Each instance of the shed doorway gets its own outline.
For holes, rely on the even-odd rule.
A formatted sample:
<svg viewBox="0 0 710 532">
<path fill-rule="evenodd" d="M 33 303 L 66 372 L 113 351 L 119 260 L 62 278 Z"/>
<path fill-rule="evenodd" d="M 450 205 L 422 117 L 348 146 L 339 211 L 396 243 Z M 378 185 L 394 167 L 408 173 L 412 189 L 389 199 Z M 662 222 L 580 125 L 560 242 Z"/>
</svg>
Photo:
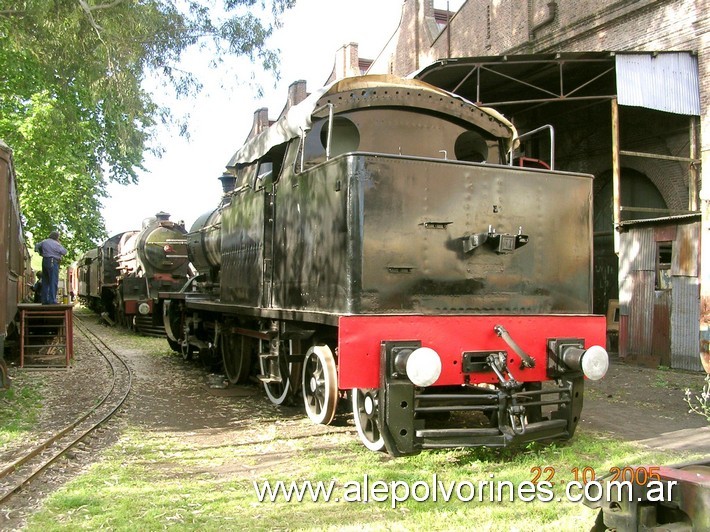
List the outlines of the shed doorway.
<svg viewBox="0 0 710 532">
<path fill-rule="evenodd" d="M 594 198 L 593 304 L 593 313 L 606 315 L 610 301 L 619 299 L 619 260 L 614 250 L 613 203 L 612 173 L 610 169 L 595 179 Z M 667 213 L 667 204 L 656 187 L 644 174 L 629 168 L 621 168 L 621 185 L 622 221 L 656 218 L 660 209 Z"/>
</svg>

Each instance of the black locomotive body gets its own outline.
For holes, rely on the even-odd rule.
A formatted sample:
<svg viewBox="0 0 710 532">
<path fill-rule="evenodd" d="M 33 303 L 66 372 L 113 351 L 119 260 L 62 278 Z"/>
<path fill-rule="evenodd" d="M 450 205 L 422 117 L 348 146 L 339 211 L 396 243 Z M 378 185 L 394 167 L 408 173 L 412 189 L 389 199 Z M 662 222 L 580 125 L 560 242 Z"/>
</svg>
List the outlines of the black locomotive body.
<svg viewBox="0 0 710 532">
<path fill-rule="evenodd" d="M 0 251 L 2 255 L 0 262 L 0 390 L 9 384 L 4 356 L 8 338 L 15 337 L 18 331 L 17 315 L 18 303 L 31 301 L 30 288 L 33 282 L 29 251 L 25 242 L 20 208 L 17 194 L 14 165 L 11 149 L 0 139 Z"/>
<path fill-rule="evenodd" d="M 118 245 L 125 233 L 119 233 L 106 240 L 101 246 L 88 251 L 79 259 L 76 269 L 76 275 L 78 283 L 78 296 L 83 303 L 96 312 L 107 311 L 111 318 L 115 317 L 114 302 L 118 280 L 118 262 L 116 258 L 118 254 Z"/>
<path fill-rule="evenodd" d="M 79 296 L 94 310 L 107 312 L 112 320 L 146 334 L 164 334 L 161 303 L 158 299 L 158 292 L 162 290 L 179 290 L 188 278 L 189 264 L 187 258 L 185 237 L 186 231 L 182 224 L 170 221 L 168 213 L 161 212 L 144 221 L 141 230 L 120 233 L 108 239 L 100 246 L 85 253 L 78 264 Z"/>
<path fill-rule="evenodd" d="M 591 176 L 508 166 L 504 162 L 516 138 L 515 128 L 500 115 L 421 82 L 382 75 L 345 79 L 312 95 L 237 152 L 228 165 L 224 183 L 234 178 L 234 190 L 226 192 L 218 209 L 198 219 L 188 236 L 188 252 L 199 274 L 181 293 L 164 294 L 167 335 L 180 345 L 220 351 L 228 377 L 235 383 L 255 371 L 271 401 L 278 404 L 302 394 L 306 412 L 315 423 L 330 423 L 340 396 L 350 392 L 357 430 L 366 447 L 399 455 L 445 446 L 502 445 L 535 440 L 572 437 L 582 404 L 584 374 L 598 379 L 606 370 L 605 317 L 591 315 Z"/>
</svg>

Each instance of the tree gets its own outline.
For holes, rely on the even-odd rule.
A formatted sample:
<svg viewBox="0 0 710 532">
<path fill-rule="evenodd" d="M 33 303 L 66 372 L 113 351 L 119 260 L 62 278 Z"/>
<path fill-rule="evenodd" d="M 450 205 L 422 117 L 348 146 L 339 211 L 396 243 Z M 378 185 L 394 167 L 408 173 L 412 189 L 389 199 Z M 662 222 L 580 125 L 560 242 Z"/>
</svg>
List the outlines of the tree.
<svg viewBox="0 0 710 532">
<path fill-rule="evenodd" d="M 163 82 L 179 95 L 187 98 L 200 90 L 199 79 L 177 67 L 182 54 L 192 46 L 210 46 L 214 53 L 216 67 L 225 56 L 245 57 L 278 76 L 278 54 L 266 45 L 283 12 L 293 6 L 296 0 L 223 0 L 220 7 L 209 0 L 38 0 L 3 0 L 0 4 L 0 136 L 13 149 L 21 205 L 26 221 L 26 229 L 40 241 L 54 228 L 61 230 L 63 243 L 72 254 L 93 245 L 106 237 L 100 206 L 109 181 L 135 184 L 146 150 L 160 151 L 153 143 L 156 123 L 174 120 L 168 109 L 160 107 L 142 85 L 147 73 L 159 73 Z"/>
</svg>

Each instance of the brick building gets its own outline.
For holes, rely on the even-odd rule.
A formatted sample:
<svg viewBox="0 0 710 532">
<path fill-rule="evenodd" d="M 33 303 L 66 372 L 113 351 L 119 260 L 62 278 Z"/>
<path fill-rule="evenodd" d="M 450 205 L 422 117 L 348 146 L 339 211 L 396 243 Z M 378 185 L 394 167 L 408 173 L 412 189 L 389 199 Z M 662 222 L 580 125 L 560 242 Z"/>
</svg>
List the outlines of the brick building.
<svg viewBox="0 0 710 532">
<path fill-rule="evenodd" d="M 620 318 L 619 352 L 649 363 L 666 363 L 688 369 L 700 369 L 697 355 L 710 319 L 710 205 L 710 164 L 710 143 L 708 107 L 710 95 L 710 13 L 706 0 L 474 0 L 456 3 L 457 10 L 435 9 L 434 0 L 403 0 L 401 20 L 382 52 L 373 61 L 359 59 L 355 42 L 338 49 L 331 79 L 363 73 L 390 73 L 403 76 L 418 72 L 421 79 L 459 93 L 471 100 L 498 108 L 523 132 L 549 125 L 555 136 L 535 138 L 526 143 L 524 156 L 547 159 L 552 148 L 557 169 L 590 173 L 595 176 L 595 311 L 605 313 L 610 301 L 619 300 Z M 637 247 L 626 234 L 623 247 L 619 235 L 629 226 L 632 235 L 642 235 L 646 266 L 629 266 L 635 259 L 624 254 Z M 639 231 L 634 222 L 651 219 L 646 225 L 660 229 Z M 696 230 L 686 230 L 688 223 L 696 223 Z M 447 2 L 437 2 L 436 8 L 445 7 Z"/>
</svg>

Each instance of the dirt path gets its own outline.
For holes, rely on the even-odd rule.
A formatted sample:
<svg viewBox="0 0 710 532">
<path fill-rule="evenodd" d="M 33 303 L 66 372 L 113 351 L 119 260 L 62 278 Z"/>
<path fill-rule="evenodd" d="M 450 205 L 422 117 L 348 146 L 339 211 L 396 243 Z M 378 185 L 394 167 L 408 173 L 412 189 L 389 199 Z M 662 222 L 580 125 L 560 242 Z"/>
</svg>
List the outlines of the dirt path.
<svg viewBox="0 0 710 532">
<path fill-rule="evenodd" d="M 639 442 L 654 449 L 684 450 L 702 453 L 710 456 L 710 425 L 701 415 L 690 413 L 685 398 L 685 391 L 688 387 L 693 393 L 699 393 L 703 386 L 705 374 L 680 371 L 651 369 L 626 364 L 617 358 L 613 358 L 610 370 L 602 381 L 587 383 L 581 423 L 577 430 L 589 429 L 609 433 L 622 440 Z"/>
</svg>

